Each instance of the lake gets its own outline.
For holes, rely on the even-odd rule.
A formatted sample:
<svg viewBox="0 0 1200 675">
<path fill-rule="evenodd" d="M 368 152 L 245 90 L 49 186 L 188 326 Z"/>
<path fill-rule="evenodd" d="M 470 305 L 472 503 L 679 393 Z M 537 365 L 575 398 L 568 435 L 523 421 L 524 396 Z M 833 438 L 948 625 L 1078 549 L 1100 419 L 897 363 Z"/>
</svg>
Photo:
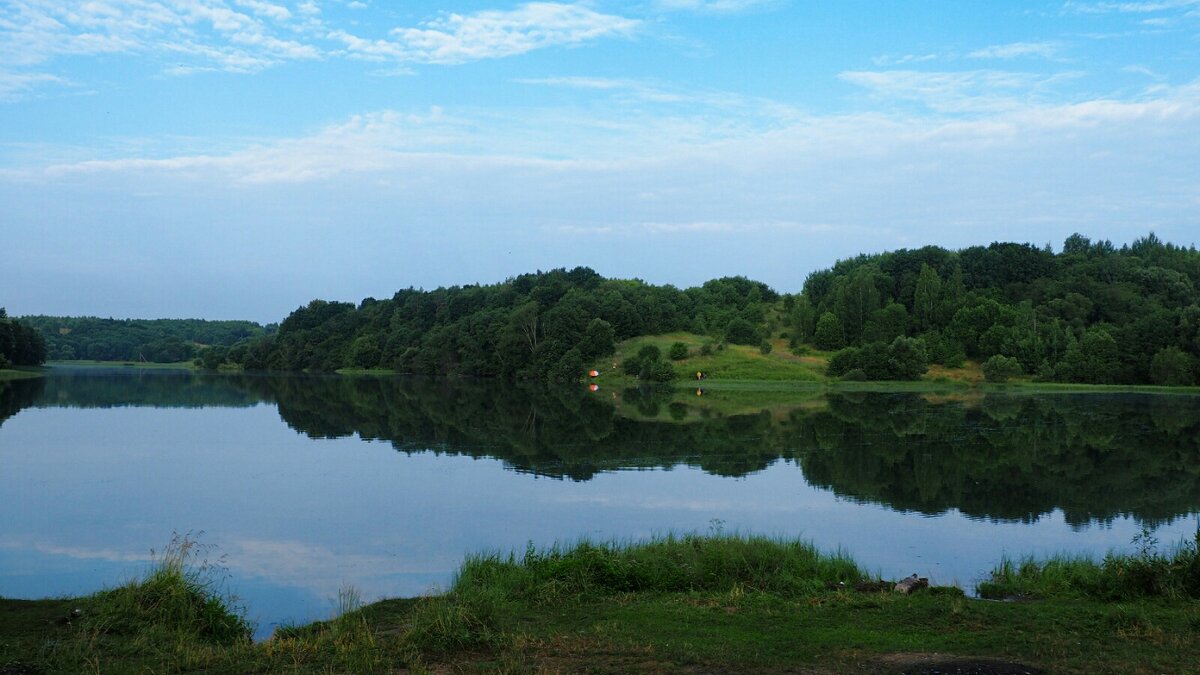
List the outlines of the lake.
<svg viewBox="0 0 1200 675">
<path fill-rule="evenodd" d="M 238 597 L 263 637 L 279 624 L 331 617 L 340 588 L 353 587 L 367 600 L 432 592 L 448 584 L 465 553 L 516 550 L 579 539 L 637 539 L 670 532 L 750 532 L 809 539 L 823 549 L 843 548 L 867 568 L 893 579 L 916 572 L 936 583 L 972 587 L 1003 556 L 1130 551 L 1134 537 L 1148 528 L 1164 547 L 1191 536 L 1200 521 L 1200 395 L 983 393 L 971 390 L 919 393 L 790 391 L 588 390 L 390 378 L 201 374 L 185 371 L 59 366 L 42 379 L 0 384 L 0 596 L 30 598 L 88 593 L 138 575 L 177 533 L 204 544 L 203 557 L 224 569 L 227 589 Z"/>
</svg>

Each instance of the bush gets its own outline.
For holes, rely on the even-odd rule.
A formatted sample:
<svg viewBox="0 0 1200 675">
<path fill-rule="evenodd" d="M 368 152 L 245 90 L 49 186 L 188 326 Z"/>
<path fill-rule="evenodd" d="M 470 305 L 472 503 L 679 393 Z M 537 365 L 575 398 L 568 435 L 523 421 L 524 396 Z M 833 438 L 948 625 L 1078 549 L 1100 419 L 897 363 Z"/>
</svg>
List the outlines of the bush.
<svg viewBox="0 0 1200 675">
<path fill-rule="evenodd" d="M 701 356 L 711 356 L 714 350 L 712 342 L 704 342 L 701 346 L 699 352 Z"/>
<path fill-rule="evenodd" d="M 732 344 L 753 345 L 758 341 L 758 335 L 753 325 L 748 321 L 740 317 L 736 317 L 727 325 L 725 337 L 727 341 Z"/>
<path fill-rule="evenodd" d="M 1152 382 L 1159 385 L 1174 386 L 1189 386 L 1195 384 L 1194 366 L 1192 357 L 1178 348 L 1171 346 L 1163 349 L 1156 353 L 1151 363 L 1149 374 Z"/>
<path fill-rule="evenodd" d="M 771 353 L 773 349 L 772 343 L 768 340 L 764 340 L 760 342 L 759 349 L 761 354 L 766 355 Z"/>
<path fill-rule="evenodd" d="M 1000 383 L 1006 382 L 1010 377 L 1017 377 L 1023 374 L 1020 363 L 1017 359 L 997 354 L 986 360 L 982 365 L 982 370 L 986 380 L 989 382 Z"/>
<path fill-rule="evenodd" d="M 687 358 L 688 354 L 688 349 L 686 344 L 682 342 L 674 342 L 670 348 L 669 353 L 669 358 L 673 360 L 682 360 Z"/>
<path fill-rule="evenodd" d="M 859 350 L 853 347 L 849 347 L 836 352 L 831 358 L 827 366 L 827 375 L 834 377 L 839 377 L 844 375 L 852 369 L 859 369 Z"/>
<path fill-rule="evenodd" d="M 854 368 L 842 374 L 841 379 L 845 381 L 865 381 L 868 379 L 866 373 L 860 368 Z"/>
<path fill-rule="evenodd" d="M 924 344 L 921 340 L 902 336 L 894 339 L 888 348 L 889 379 L 908 380 L 916 380 L 928 370 L 928 359 Z"/>
<path fill-rule="evenodd" d="M 675 378 L 675 372 L 671 364 L 665 361 L 659 360 L 649 363 L 642 375 L 641 379 L 656 382 L 669 382 Z"/>
</svg>

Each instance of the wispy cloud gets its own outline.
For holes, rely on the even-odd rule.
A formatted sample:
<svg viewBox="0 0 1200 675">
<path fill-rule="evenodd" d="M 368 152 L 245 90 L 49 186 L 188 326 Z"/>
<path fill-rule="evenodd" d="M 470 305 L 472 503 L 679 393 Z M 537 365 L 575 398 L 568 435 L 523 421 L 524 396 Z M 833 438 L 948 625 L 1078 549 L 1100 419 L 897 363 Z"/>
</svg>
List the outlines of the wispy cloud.
<svg viewBox="0 0 1200 675">
<path fill-rule="evenodd" d="M 628 37 L 634 34 L 640 24 L 639 20 L 598 12 L 584 5 L 539 2 L 526 4 L 509 11 L 490 10 L 467 15 L 451 14 L 415 27 L 394 28 L 389 39 L 365 39 L 341 30 L 329 33 L 331 37 L 344 43 L 349 53 L 369 58 L 425 63 L 448 64 L 512 56 L 552 46 L 573 46 L 601 38 Z"/>
<path fill-rule="evenodd" d="M 1045 75 L 996 70 L 947 71 L 939 72 L 907 70 L 887 70 L 883 71 L 848 71 L 838 74 L 841 79 L 869 90 L 873 96 L 889 100 L 915 102 L 937 112 L 947 113 L 990 112 L 1013 109 L 1037 101 L 1039 96 L 1052 88 L 1056 83 L 1078 77 L 1078 73 L 1061 73 Z"/>
<path fill-rule="evenodd" d="M 0 5 L 0 60 L 9 72 L 0 94 L 8 99 L 19 98 L 40 87 L 63 83 L 51 64 L 62 57 L 115 54 L 158 60 L 167 76 L 209 71 L 255 73 L 287 62 L 345 57 L 392 62 L 402 69 L 405 64 L 451 64 L 513 56 L 554 46 L 575 46 L 604 38 L 628 38 L 636 34 L 642 22 L 637 19 L 602 13 L 584 4 L 533 2 L 508 10 L 490 10 L 467 14 L 447 14 L 415 26 L 394 28 L 383 38 L 356 35 L 354 26 L 332 26 L 315 3 L 305 2 L 289 6 L 264 0 L 20 0 Z"/>
<path fill-rule="evenodd" d="M 1142 14 L 1192 8 L 1200 6 L 1200 0 L 1163 0 L 1140 2 L 1086 2 L 1070 0 L 1064 4 L 1064 9 L 1069 12 L 1098 14 L 1109 13 L 1127 13 Z"/>
<path fill-rule="evenodd" d="M 687 11 L 711 13 L 734 13 L 781 4 L 779 0 L 658 0 L 655 4 L 658 8 L 667 11 Z"/>
<path fill-rule="evenodd" d="M 925 53 L 922 54 L 881 55 L 873 58 L 872 63 L 877 66 L 883 67 L 888 66 L 895 66 L 911 64 L 932 61 L 938 59 L 940 55 L 933 53 Z"/>
<path fill-rule="evenodd" d="M 59 2 L 48 0 L 21 0 L 0 10 L 0 54 L 9 64 L 27 66 L 45 64 L 63 56 L 110 54 L 162 57 L 167 72 L 193 72 L 199 70 L 223 70 L 235 72 L 254 72 L 288 60 L 320 58 L 320 48 L 297 41 L 291 13 L 286 7 L 258 0 L 238 0 L 233 5 L 221 0 L 124 0 Z"/>
<path fill-rule="evenodd" d="M 626 100 L 666 105 L 691 106 L 698 111 L 704 108 L 731 110 L 764 118 L 793 119 L 799 114 L 795 108 L 769 99 L 747 96 L 725 91 L 691 89 L 634 79 L 578 76 L 559 76 L 542 78 L 520 78 L 516 82 L 529 85 L 559 87 L 608 93 Z"/>
<path fill-rule="evenodd" d="M 0 70 L 0 102 L 9 101 L 20 99 L 41 87 L 47 85 L 57 85 L 62 86 L 70 84 L 66 79 L 46 73 L 32 72 L 15 72 Z"/>
<path fill-rule="evenodd" d="M 1048 42 L 1017 42 L 991 46 L 971 52 L 967 56 L 974 59 L 1011 59 L 1032 57 L 1051 58 L 1057 55 L 1059 47 L 1056 43 Z"/>
</svg>

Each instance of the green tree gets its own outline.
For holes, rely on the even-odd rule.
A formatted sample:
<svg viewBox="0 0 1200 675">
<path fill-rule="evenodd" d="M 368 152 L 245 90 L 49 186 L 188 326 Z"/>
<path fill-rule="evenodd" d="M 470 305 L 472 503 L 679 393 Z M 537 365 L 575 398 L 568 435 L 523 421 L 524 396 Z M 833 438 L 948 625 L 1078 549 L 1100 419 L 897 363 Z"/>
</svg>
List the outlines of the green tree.
<svg viewBox="0 0 1200 675">
<path fill-rule="evenodd" d="M 897 337 L 905 335 L 908 323 L 908 313 L 903 305 L 893 302 L 882 308 L 873 312 L 864 329 L 863 342 L 879 342 L 890 343 Z"/>
<path fill-rule="evenodd" d="M 585 359 L 590 360 L 610 356 L 615 350 L 615 332 L 613 326 L 608 322 L 599 318 L 594 318 L 588 325 L 580 346 L 580 351 Z"/>
<path fill-rule="evenodd" d="M 1023 371 L 1020 363 L 1017 359 L 997 354 L 991 357 L 982 364 L 982 370 L 986 380 L 989 382 L 1001 383 L 1006 382 L 1009 378 L 1020 376 Z"/>
<path fill-rule="evenodd" d="M 818 321 L 814 333 L 813 342 L 816 347 L 823 350 L 835 350 L 846 346 L 846 341 L 842 325 L 837 315 L 831 312 L 825 312 Z"/>
<path fill-rule="evenodd" d="M 913 318 L 919 331 L 929 330 L 937 326 L 940 312 L 942 297 L 942 282 L 936 270 L 923 262 L 918 278 L 914 294 L 913 309 Z"/>
<path fill-rule="evenodd" d="M 1150 379 L 1154 384 L 1170 386 L 1190 386 L 1196 383 L 1194 361 L 1191 356 L 1174 346 L 1169 346 L 1156 353 L 1150 366 Z"/>
<path fill-rule="evenodd" d="M 1098 328 L 1090 328 L 1081 339 L 1068 346 L 1063 360 L 1056 371 L 1057 376 L 1070 381 L 1098 384 L 1108 384 L 1114 382 L 1119 368 L 1118 349 L 1117 343 L 1108 331 Z"/>
<path fill-rule="evenodd" d="M 891 378 L 902 380 L 917 380 L 928 370 L 928 359 L 924 344 L 920 339 L 904 337 L 897 337 L 888 347 L 887 352 Z"/>
<path fill-rule="evenodd" d="M 758 336 L 754 326 L 747 320 L 741 317 L 736 317 L 729 322 L 725 332 L 726 341 L 732 344 L 751 345 L 758 343 Z"/>
<path fill-rule="evenodd" d="M 577 348 L 571 348 L 562 355 L 551 371 L 550 380 L 564 383 L 577 382 L 584 376 L 585 366 L 581 351 Z"/>
<path fill-rule="evenodd" d="M 682 360 L 687 358 L 688 354 L 688 349 L 686 344 L 682 342 L 674 342 L 670 348 L 669 355 L 670 359 L 675 360 Z"/>
</svg>

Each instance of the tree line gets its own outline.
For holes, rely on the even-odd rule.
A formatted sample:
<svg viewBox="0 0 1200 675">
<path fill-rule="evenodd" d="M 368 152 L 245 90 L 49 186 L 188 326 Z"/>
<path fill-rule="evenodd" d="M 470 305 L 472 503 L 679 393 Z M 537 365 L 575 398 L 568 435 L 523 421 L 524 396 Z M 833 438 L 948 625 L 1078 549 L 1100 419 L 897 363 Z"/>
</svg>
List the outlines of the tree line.
<svg viewBox="0 0 1200 675">
<path fill-rule="evenodd" d="M 16 366 L 36 366 L 44 363 L 47 357 L 47 351 L 45 341 L 37 329 L 25 322 L 8 317 L 6 310 L 0 307 L 0 369 Z"/>
<path fill-rule="evenodd" d="M 315 300 L 291 313 L 272 336 L 230 349 L 229 358 L 249 369 L 330 371 L 346 368 L 383 369 L 419 375 L 491 377 L 515 380 L 569 381 L 579 379 L 588 364 L 612 355 L 617 341 L 639 336 L 677 331 L 721 335 L 750 326 L 750 340 L 764 337 L 766 310 L 780 299 L 766 284 L 739 277 L 722 278 L 685 290 L 633 280 L 606 279 L 587 267 L 523 274 L 498 284 L 458 286 L 427 291 L 409 288 L 381 301 L 370 297 L 357 304 Z"/>
<path fill-rule="evenodd" d="M 135 320 L 34 316 L 23 320 L 41 332 L 49 359 L 143 360 L 165 362 L 195 359 L 210 369 L 229 361 L 250 370 L 317 371 L 380 369 L 419 375 L 489 377 L 513 380 L 572 381 L 580 378 L 588 366 L 609 358 L 620 340 L 683 330 L 712 338 L 714 343 L 758 345 L 768 354 L 772 338 L 787 337 L 797 353 L 811 347 L 830 352 L 829 375 L 846 379 L 917 379 L 934 363 L 953 368 L 976 359 L 990 381 L 1022 376 L 1048 381 L 1121 384 L 1192 385 L 1200 375 L 1200 251 L 1163 242 L 1152 233 L 1122 247 L 1073 234 L 1056 254 L 1050 246 L 998 242 L 954 251 L 934 246 L 853 257 L 807 276 L 801 293 L 782 296 L 765 284 L 742 277 L 725 277 L 688 289 L 603 277 L 587 267 L 524 274 L 497 284 L 402 290 L 385 299 L 367 298 L 357 304 L 317 299 L 295 310 L 277 327 L 237 321 Z M 625 370 L 647 380 L 670 379 L 674 372 L 660 354 L 639 354 Z"/>
<path fill-rule="evenodd" d="M 930 362 L 955 367 L 968 358 L 980 361 L 989 380 L 1024 374 L 1041 380 L 1107 384 L 1195 385 L 1200 348 L 1200 251 L 1160 241 L 1153 233 L 1119 249 L 1107 240 L 1093 242 L 1079 233 L 1067 238 L 1060 252 L 1028 244 L 996 243 L 953 251 L 935 246 L 855 257 L 808 276 L 802 293 L 785 299 L 795 341 L 837 351 L 830 363 L 831 375 L 867 379 L 909 379 L 914 371 L 903 372 L 904 355 L 922 351 Z"/>
<path fill-rule="evenodd" d="M 38 331 L 45 341 L 47 360 L 142 361 L 168 363 L 187 361 L 198 358 L 211 349 L 226 349 L 236 344 L 264 336 L 271 329 L 250 321 L 214 321 L 198 319 L 121 319 L 90 317 L 70 317 L 38 315 L 23 317 L 23 321 Z"/>
</svg>

